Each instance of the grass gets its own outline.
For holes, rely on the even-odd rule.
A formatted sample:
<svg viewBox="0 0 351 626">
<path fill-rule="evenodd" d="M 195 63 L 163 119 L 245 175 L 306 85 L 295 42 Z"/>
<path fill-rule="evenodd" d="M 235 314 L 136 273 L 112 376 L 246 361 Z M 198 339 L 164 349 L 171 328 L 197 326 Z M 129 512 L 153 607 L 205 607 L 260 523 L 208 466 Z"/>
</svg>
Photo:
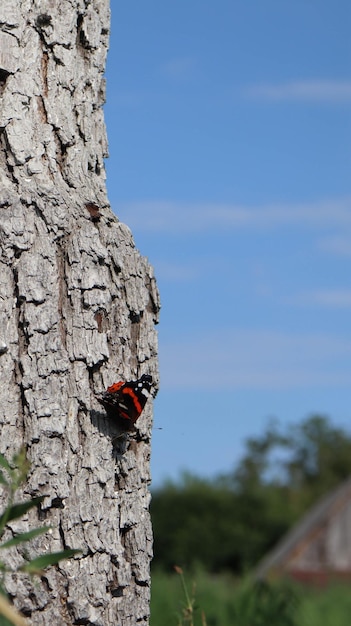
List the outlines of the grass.
<svg viewBox="0 0 351 626">
<path fill-rule="evenodd" d="M 255 585 L 245 580 L 239 581 L 229 574 L 209 575 L 200 570 L 193 575 L 184 574 L 179 567 L 176 572 L 167 574 L 156 570 L 152 577 L 151 615 L 150 626 L 318 626 L 349 626 L 351 611 L 351 590 L 349 585 L 337 585 L 321 590 L 299 587 L 292 585 Z"/>
<path fill-rule="evenodd" d="M 202 613 L 205 613 L 207 626 L 212 626 L 230 623 L 231 613 L 230 590 L 230 582 L 224 575 L 217 578 L 208 576 L 198 570 L 195 576 L 175 574 L 165 574 L 161 572 L 155 572 L 152 579 L 151 619 L 150 626 L 202 626 L 203 622 Z M 184 590 L 184 585 L 187 591 Z"/>
<path fill-rule="evenodd" d="M 328 626 L 348 626 L 351 622 L 351 584 L 335 584 L 327 588 L 320 590 L 314 590 L 310 589 L 301 594 L 301 604 L 299 612 L 299 622 L 298 626 L 315 626 L 319 625 Z"/>
</svg>

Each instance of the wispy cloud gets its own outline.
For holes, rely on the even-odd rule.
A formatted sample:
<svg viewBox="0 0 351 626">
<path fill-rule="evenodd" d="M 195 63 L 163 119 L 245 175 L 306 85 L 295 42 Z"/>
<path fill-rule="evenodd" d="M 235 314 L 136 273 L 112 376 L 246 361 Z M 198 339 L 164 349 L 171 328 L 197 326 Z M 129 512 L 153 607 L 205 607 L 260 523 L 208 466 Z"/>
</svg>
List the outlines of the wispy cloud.
<svg viewBox="0 0 351 626">
<path fill-rule="evenodd" d="M 204 332 L 203 336 L 179 338 L 174 342 L 162 342 L 160 347 L 162 384 L 164 388 L 187 388 L 208 390 L 225 389 L 245 389 L 253 391 L 257 389 L 292 389 L 323 386 L 333 388 L 349 386 L 351 374 L 351 339 L 339 335 L 325 334 L 288 334 L 281 331 L 247 330 L 210 331 Z"/>
<path fill-rule="evenodd" d="M 179 80 L 187 79 L 192 77 L 197 66 L 197 61 L 195 57 L 190 56 L 186 57 L 179 57 L 171 59 L 161 65 L 161 73 L 169 78 Z"/>
<path fill-rule="evenodd" d="M 193 262 L 185 263 L 174 263 L 163 261 L 154 260 L 153 263 L 156 269 L 158 280 L 162 279 L 163 280 L 173 282 L 178 282 L 191 281 L 197 278 L 202 273 L 203 269 Z"/>
<path fill-rule="evenodd" d="M 243 96 L 258 99 L 262 99 L 270 101 L 294 101 L 322 103 L 346 103 L 351 102 L 351 80 L 337 81 L 339 80 L 300 80 L 274 84 L 258 84 L 245 87 L 242 91 Z"/>
<path fill-rule="evenodd" d="M 120 209 L 116 207 L 116 214 L 134 230 L 175 233 L 216 232 L 225 230 L 252 229 L 268 229 L 286 227 L 311 227 L 319 230 L 334 227 L 342 228 L 351 227 L 351 198 L 337 198 L 329 200 L 312 203 L 291 205 L 287 204 L 252 207 L 247 207 L 238 205 L 210 204 L 186 204 L 163 201 L 150 201 L 126 204 Z"/>
<path fill-rule="evenodd" d="M 344 308 L 351 309 L 351 289 L 327 289 L 323 290 L 312 290 L 307 292 L 303 292 L 289 298 L 289 301 L 294 304 L 306 306 L 316 306 L 326 308 L 340 309 Z"/>
<path fill-rule="evenodd" d="M 333 236 L 324 238 L 319 241 L 318 246 L 322 250 L 337 256 L 344 256 L 348 257 L 351 256 L 351 236 L 346 237 L 342 235 L 340 236 Z"/>
</svg>

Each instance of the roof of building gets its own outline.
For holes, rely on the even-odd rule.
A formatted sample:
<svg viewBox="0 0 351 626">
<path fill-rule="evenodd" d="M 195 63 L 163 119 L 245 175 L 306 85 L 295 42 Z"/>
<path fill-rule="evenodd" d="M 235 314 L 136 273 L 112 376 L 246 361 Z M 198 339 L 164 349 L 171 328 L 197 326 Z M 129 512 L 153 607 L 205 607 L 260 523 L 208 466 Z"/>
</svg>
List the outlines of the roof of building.
<svg viewBox="0 0 351 626">
<path fill-rule="evenodd" d="M 320 500 L 306 513 L 303 517 L 279 542 L 275 548 L 265 556 L 256 569 L 254 573 L 256 578 L 265 578 L 271 571 L 284 569 L 284 565 L 293 551 L 315 528 L 320 527 L 329 520 L 332 515 L 335 514 L 335 507 L 347 502 L 351 500 L 351 478 L 350 478 Z"/>
</svg>

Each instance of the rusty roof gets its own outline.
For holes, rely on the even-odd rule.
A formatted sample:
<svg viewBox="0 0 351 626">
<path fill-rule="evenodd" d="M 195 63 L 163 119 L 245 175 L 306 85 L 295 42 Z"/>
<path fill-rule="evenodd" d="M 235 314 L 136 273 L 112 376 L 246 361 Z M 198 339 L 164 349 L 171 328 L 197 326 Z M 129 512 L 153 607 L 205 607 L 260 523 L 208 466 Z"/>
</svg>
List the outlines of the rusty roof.
<svg viewBox="0 0 351 626">
<path fill-rule="evenodd" d="M 295 548 L 317 527 L 328 521 L 335 512 L 335 506 L 339 507 L 351 499 L 351 478 L 350 478 L 317 502 L 302 518 L 278 543 L 262 560 L 258 565 L 254 572 L 254 576 L 259 579 L 264 578 L 273 570 L 282 568 Z"/>
</svg>

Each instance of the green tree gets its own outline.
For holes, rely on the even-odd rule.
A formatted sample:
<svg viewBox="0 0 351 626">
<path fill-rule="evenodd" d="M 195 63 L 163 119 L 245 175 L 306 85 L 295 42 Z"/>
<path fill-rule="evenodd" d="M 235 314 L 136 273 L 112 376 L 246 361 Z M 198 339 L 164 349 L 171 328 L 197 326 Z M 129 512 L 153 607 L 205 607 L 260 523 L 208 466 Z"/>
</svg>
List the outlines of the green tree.
<svg viewBox="0 0 351 626">
<path fill-rule="evenodd" d="M 326 416 L 312 415 L 299 424 L 285 427 L 271 422 L 263 436 L 247 440 L 245 455 L 230 476 L 225 478 L 236 490 L 244 496 L 248 494 L 264 492 L 267 496 L 271 493 L 274 500 L 279 492 L 284 498 L 285 506 L 293 520 L 302 514 L 304 510 L 320 497 L 335 487 L 351 475 L 351 435 L 342 428 L 334 426 Z"/>
<path fill-rule="evenodd" d="M 326 417 L 317 415 L 311 417 L 298 426 L 291 429 L 288 445 L 291 451 L 291 455 L 286 464 L 289 484 L 296 489 L 301 489 L 306 495 L 306 503 L 308 504 L 331 489 L 351 475 L 351 436 L 343 429 L 333 426 Z"/>
<path fill-rule="evenodd" d="M 208 481 L 185 474 L 178 485 L 169 483 L 153 494 L 151 509 L 155 540 L 154 563 L 169 569 L 178 564 L 188 567 L 201 562 L 207 569 L 216 570 L 226 568 L 236 569 L 240 560 L 236 552 L 237 538 L 238 529 L 235 523 L 235 511 L 236 507 L 235 496 L 226 486 L 222 487 Z"/>
<path fill-rule="evenodd" d="M 247 440 L 245 454 L 231 473 L 208 481 L 184 474 L 179 484 L 168 483 L 154 493 L 151 510 L 153 520 L 155 540 L 155 564 L 170 568 L 175 564 L 188 567 L 200 562 L 210 571 L 230 570 L 240 572 L 256 564 L 263 556 L 318 498 L 339 484 L 351 475 L 351 435 L 344 430 L 336 427 L 325 416 L 315 415 L 308 418 L 298 425 L 284 427 L 276 423 L 270 423 L 263 435 Z"/>
</svg>

